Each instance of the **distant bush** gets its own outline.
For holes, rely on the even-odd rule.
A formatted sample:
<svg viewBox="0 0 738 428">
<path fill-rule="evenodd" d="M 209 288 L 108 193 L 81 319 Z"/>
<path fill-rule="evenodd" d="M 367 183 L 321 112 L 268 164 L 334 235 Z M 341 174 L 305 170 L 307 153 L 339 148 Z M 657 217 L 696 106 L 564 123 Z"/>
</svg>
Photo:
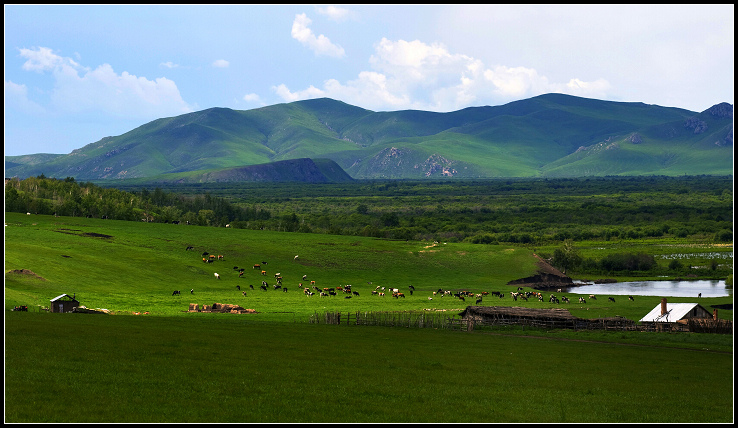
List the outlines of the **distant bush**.
<svg viewBox="0 0 738 428">
<path fill-rule="evenodd" d="M 611 254 L 606 256 L 600 260 L 599 265 L 600 269 L 607 271 L 645 271 L 653 269 L 657 264 L 654 256 L 642 253 L 638 254 L 631 254 L 624 253 L 620 254 Z"/>
</svg>

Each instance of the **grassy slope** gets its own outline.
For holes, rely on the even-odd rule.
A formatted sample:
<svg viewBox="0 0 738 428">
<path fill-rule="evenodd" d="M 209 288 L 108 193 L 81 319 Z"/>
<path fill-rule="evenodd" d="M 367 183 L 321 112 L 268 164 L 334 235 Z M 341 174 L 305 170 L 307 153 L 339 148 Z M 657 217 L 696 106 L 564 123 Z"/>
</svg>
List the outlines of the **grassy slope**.
<svg viewBox="0 0 738 428">
<path fill-rule="evenodd" d="M 260 312 L 276 313 L 279 306 L 289 306 L 296 316 L 306 316 L 329 305 L 341 310 L 417 309 L 427 307 L 464 308 L 456 299 L 437 300 L 431 305 L 427 298 L 437 288 L 481 290 L 506 289 L 508 281 L 528 275 L 535 268 L 528 250 L 491 246 L 451 244 L 425 248 L 428 243 L 384 241 L 358 237 L 267 232 L 72 218 L 59 218 L 8 213 L 6 217 L 6 271 L 27 268 L 46 279 L 39 280 L 23 275 L 6 275 L 6 305 L 48 305 L 48 300 L 62 293 L 77 293 L 83 305 L 125 311 L 150 311 L 174 315 L 187 308 L 187 303 L 241 303 Z M 323 288 L 351 284 L 362 294 L 361 298 L 345 300 L 342 296 L 328 300 L 308 299 L 296 290 L 303 274 Z M 419 291 L 411 298 L 389 302 L 368 294 L 378 285 L 406 289 L 413 284 Z M 273 285 L 275 272 L 281 273 L 290 292 L 249 292 L 246 300 L 236 289 L 237 284 L 246 290 L 250 283 L 257 288 L 264 279 Z M 200 253 L 204 251 L 225 256 L 225 261 L 208 264 L 202 263 Z M 268 260 L 266 278 L 251 268 L 252 264 Z M 194 297 L 187 293 L 180 298 L 170 296 L 173 290 L 189 291 L 192 287 L 197 291 Z M 112 235 L 110 240 L 79 235 L 86 232 Z M 232 266 L 247 267 L 245 278 L 239 279 Z M 196 251 L 184 251 L 187 245 L 195 246 Z M 215 280 L 213 272 L 219 272 L 222 280 Z"/>
<path fill-rule="evenodd" d="M 63 293 L 76 293 L 82 305 L 121 311 L 173 315 L 182 314 L 189 304 L 236 303 L 261 312 L 260 318 L 294 320 L 327 310 L 412 310 L 429 308 L 462 309 L 474 301 L 461 302 L 453 297 L 428 299 L 436 289 L 511 292 L 515 287 L 505 285 L 509 281 L 529 276 L 536 270 L 530 250 L 520 247 L 392 241 L 358 237 L 259 231 L 62 217 L 39 216 L 6 212 L 6 308 L 24 304 L 30 307 L 47 306 L 50 299 Z M 618 315 L 637 320 L 659 303 L 659 296 L 644 296 L 633 302 L 608 303 L 604 295 L 599 300 L 585 305 L 573 304 L 567 308 L 578 316 L 594 318 Z M 360 296 L 347 300 L 342 294 L 331 298 L 305 297 L 297 288 L 304 274 L 320 288 L 351 284 Z M 550 303 L 512 301 L 509 296 L 503 299 L 487 297 L 483 304 L 537 307 L 551 307 Z M 407 296 L 404 300 L 369 295 L 377 286 L 400 288 Z M 203 251 L 224 255 L 226 260 L 209 264 L 203 263 L 200 255 Z M 287 293 L 273 290 L 275 273 L 281 273 Z M 45 279 L 40 280 L 28 275 L 7 274 L 14 269 L 29 269 Z M 703 299 L 703 305 L 729 303 L 731 298 Z M 266 260 L 266 277 L 250 267 Z M 86 232 L 113 236 L 109 239 L 83 236 Z M 233 266 L 247 268 L 244 277 L 240 279 Z M 264 279 L 270 286 L 267 293 L 258 289 Z M 176 288 L 184 292 L 180 298 L 171 295 Z M 408 284 L 417 288 L 413 296 L 408 294 Z M 671 298 L 675 302 L 690 302 L 690 298 Z M 248 293 L 246 298 L 236 288 L 237 284 Z M 220 273 L 221 280 L 215 280 L 214 272 Z M 191 244 L 196 251 L 184 251 Z"/>
</svg>

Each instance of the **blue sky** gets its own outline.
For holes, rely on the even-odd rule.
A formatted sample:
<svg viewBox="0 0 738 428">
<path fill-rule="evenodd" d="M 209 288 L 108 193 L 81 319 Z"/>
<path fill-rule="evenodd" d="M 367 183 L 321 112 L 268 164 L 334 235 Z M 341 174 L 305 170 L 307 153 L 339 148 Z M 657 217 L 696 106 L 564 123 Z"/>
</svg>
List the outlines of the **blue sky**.
<svg viewBox="0 0 738 428">
<path fill-rule="evenodd" d="M 473 106 L 498 105 L 551 92 L 616 101 L 637 102 L 702 111 L 719 102 L 734 102 L 734 5 L 297 5 L 112 5 L 4 5 L 5 156 L 40 153 L 67 153 L 105 137 L 119 135 L 152 120 L 213 107 L 225 107 L 242 110 L 311 98 L 329 97 L 378 112 L 412 109 L 446 112 Z"/>
</svg>

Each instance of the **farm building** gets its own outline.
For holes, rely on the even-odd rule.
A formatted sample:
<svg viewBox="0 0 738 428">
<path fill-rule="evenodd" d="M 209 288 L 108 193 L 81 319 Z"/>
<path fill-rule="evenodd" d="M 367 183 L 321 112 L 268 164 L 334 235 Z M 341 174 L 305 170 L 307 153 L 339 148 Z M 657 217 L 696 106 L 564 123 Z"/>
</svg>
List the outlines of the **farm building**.
<svg viewBox="0 0 738 428">
<path fill-rule="evenodd" d="M 68 294 L 63 294 L 50 300 L 50 312 L 63 313 L 72 312 L 75 308 L 79 306 L 79 302 L 76 299 L 76 294 L 73 296 L 68 296 Z"/>
<path fill-rule="evenodd" d="M 689 319 L 705 319 L 715 317 L 709 311 L 697 303 L 668 303 L 664 297 L 658 305 L 639 321 L 642 322 L 685 322 Z"/>
</svg>

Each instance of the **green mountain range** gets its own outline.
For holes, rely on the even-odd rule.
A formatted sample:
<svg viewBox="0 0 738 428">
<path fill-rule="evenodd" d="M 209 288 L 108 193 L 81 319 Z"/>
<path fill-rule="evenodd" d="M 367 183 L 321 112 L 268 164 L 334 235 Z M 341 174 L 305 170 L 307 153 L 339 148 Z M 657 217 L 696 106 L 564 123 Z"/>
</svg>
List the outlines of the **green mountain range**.
<svg viewBox="0 0 738 428">
<path fill-rule="evenodd" d="M 89 180 L 148 179 L 166 182 L 243 181 L 340 181 L 354 179 L 541 177 L 572 177 L 618 175 L 731 175 L 733 170 L 733 105 L 724 102 L 698 113 L 683 109 L 638 103 L 613 102 L 556 94 L 547 94 L 498 106 L 472 107 L 447 113 L 410 110 L 391 112 L 374 112 L 331 99 L 314 99 L 245 110 L 215 108 L 153 121 L 116 137 L 106 137 L 64 155 L 41 154 L 5 157 L 6 177 L 45 176 Z"/>
</svg>

